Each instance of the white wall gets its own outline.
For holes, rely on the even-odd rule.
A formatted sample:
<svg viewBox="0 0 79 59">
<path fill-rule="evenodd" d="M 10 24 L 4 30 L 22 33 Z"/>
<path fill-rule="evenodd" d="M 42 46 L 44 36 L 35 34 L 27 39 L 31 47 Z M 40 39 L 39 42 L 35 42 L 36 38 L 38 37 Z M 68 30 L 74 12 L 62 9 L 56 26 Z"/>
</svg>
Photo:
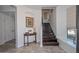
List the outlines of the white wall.
<svg viewBox="0 0 79 59">
<path fill-rule="evenodd" d="M 42 11 L 43 15 L 43 23 L 49 23 L 49 17 L 50 11 L 48 10 L 44 10 Z M 47 14 L 47 19 L 44 18 L 45 13 L 44 15 L 45 11 Z"/>
<path fill-rule="evenodd" d="M 67 26 L 66 20 L 67 22 L 67 15 L 66 6 L 58 6 L 56 9 L 56 29 L 57 33 L 56 34 L 57 38 L 61 39 L 64 40 L 62 39 L 67 39 L 67 28 L 66 24 Z"/>
<path fill-rule="evenodd" d="M 72 28 L 76 28 L 76 6 L 72 6 L 68 8 L 67 13 L 67 27 L 70 28 L 71 27 Z"/>
<path fill-rule="evenodd" d="M 14 38 L 12 34 L 12 31 L 14 27 L 11 26 L 15 25 L 11 23 L 15 23 L 12 21 L 16 20 L 10 16 L 12 15 L 8 15 L 5 13 L 1 13 L 0 11 L 0 45 L 8 41 L 13 39 Z"/>
<path fill-rule="evenodd" d="M 49 22 L 54 33 L 56 36 L 56 9 L 54 8 L 50 16 L 51 16 Z"/>
<path fill-rule="evenodd" d="M 59 44 L 59 46 L 65 50 L 67 52 L 73 52 L 77 50 L 66 43 L 65 45 L 65 43 L 67 39 L 67 8 L 71 7 L 69 6 L 58 6 L 56 9 L 56 36 L 58 40 Z M 71 51 L 71 49 L 72 49 L 72 50 Z M 75 49 L 75 50 L 74 51 L 74 49 Z"/>
<path fill-rule="evenodd" d="M 16 47 L 20 47 L 24 46 L 24 38 L 23 34 L 26 32 L 27 32 L 28 29 L 32 29 L 33 28 L 28 28 L 26 27 L 25 18 L 26 16 L 30 16 L 34 17 L 34 27 L 36 27 L 37 38 L 37 42 L 41 41 L 42 43 L 42 26 L 41 13 L 41 9 L 35 10 L 37 9 L 33 9 L 33 7 L 31 8 L 26 7 L 28 6 L 16 6 L 17 8 L 17 20 L 16 18 L 17 26 L 17 32 L 16 36 L 17 34 L 17 39 L 16 44 L 17 42 L 16 46 L 17 45 Z M 32 39 L 30 36 L 29 40 L 32 41 L 30 40 L 34 41 L 34 40 L 33 36 Z M 40 30 L 39 31 L 39 29 L 40 29 Z"/>
</svg>

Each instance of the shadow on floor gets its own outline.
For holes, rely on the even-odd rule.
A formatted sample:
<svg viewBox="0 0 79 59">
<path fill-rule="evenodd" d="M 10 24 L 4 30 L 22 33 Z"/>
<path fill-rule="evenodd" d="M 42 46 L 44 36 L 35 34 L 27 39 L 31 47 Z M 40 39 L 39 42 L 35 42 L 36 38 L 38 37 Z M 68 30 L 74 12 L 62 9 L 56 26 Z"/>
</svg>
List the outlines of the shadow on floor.
<svg viewBox="0 0 79 59">
<path fill-rule="evenodd" d="M 0 45 L 0 52 L 6 52 L 7 50 L 15 48 L 15 39 L 14 39 L 12 40 L 11 40 L 7 42 L 3 43 L 5 44 Z"/>
</svg>

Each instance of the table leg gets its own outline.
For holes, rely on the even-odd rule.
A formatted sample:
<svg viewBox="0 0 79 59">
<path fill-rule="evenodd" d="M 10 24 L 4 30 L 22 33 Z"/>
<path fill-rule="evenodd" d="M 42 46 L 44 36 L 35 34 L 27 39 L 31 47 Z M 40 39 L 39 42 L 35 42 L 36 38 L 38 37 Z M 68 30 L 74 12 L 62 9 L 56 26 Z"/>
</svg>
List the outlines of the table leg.
<svg viewBox="0 0 79 59">
<path fill-rule="evenodd" d="M 24 47 L 25 45 L 25 35 L 24 37 Z"/>
<path fill-rule="evenodd" d="M 28 42 L 29 37 L 27 35 L 27 47 L 29 44 L 29 40 Z"/>
<path fill-rule="evenodd" d="M 35 43 L 37 43 L 36 36 L 35 34 Z"/>
</svg>

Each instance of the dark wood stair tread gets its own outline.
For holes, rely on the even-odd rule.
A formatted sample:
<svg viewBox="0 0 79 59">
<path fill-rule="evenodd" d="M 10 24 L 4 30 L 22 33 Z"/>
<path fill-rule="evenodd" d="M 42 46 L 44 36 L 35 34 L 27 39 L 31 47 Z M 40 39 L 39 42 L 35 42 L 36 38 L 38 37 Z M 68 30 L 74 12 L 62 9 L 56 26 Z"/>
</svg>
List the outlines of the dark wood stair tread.
<svg viewBox="0 0 79 59">
<path fill-rule="evenodd" d="M 58 43 L 55 35 L 54 36 L 54 32 L 53 32 L 51 27 L 49 23 L 43 23 L 43 45 L 46 46 L 56 46 L 60 44 Z"/>
<path fill-rule="evenodd" d="M 43 45 L 47 45 L 47 46 L 51 45 L 52 46 L 56 46 L 60 44 L 57 42 L 43 42 Z"/>
<path fill-rule="evenodd" d="M 57 40 L 53 39 L 51 40 L 43 40 L 43 42 L 57 42 Z"/>
<path fill-rule="evenodd" d="M 57 39 L 54 37 L 43 37 L 43 39 Z"/>
</svg>

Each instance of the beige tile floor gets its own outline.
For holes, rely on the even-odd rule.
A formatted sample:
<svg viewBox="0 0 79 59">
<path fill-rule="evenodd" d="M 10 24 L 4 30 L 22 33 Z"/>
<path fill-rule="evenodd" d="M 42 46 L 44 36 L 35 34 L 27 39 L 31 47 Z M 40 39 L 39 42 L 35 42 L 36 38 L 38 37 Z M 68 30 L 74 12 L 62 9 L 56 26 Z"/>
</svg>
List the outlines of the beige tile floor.
<svg viewBox="0 0 79 59">
<path fill-rule="evenodd" d="M 48 46 L 40 47 L 39 44 L 32 43 L 28 46 L 26 46 L 19 48 L 14 48 L 10 49 L 12 48 L 6 50 L 5 52 L 4 50 L 4 53 L 65 53 L 64 50 L 57 46 Z M 3 51 L 1 52 L 3 53 Z"/>
</svg>

